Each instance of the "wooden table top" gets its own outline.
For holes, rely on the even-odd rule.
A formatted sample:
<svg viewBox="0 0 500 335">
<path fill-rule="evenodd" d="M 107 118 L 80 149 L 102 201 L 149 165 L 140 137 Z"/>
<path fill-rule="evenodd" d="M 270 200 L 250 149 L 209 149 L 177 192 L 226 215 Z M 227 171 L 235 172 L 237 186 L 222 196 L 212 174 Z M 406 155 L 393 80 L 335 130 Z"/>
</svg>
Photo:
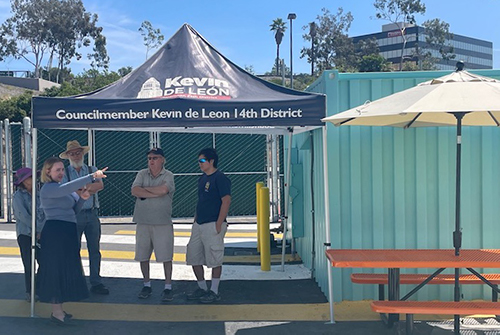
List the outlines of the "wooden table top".
<svg viewBox="0 0 500 335">
<path fill-rule="evenodd" d="M 500 268 L 500 249 L 462 249 L 459 256 L 455 256 L 455 249 L 330 249 L 325 251 L 327 256 L 333 267 L 360 268 Z"/>
</svg>

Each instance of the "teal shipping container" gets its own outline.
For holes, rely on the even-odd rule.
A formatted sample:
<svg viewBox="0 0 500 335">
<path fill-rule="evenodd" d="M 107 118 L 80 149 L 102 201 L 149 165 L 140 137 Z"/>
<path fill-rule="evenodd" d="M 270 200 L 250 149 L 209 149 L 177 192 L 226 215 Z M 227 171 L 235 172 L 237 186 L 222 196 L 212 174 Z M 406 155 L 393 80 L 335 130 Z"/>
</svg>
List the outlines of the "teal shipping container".
<svg viewBox="0 0 500 335">
<path fill-rule="evenodd" d="M 345 126 L 339 128 L 327 123 L 327 153 L 323 152 L 323 137 L 321 129 L 293 136 L 291 173 L 290 214 L 296 249 L 306 266 L 312 270 L 313 275 L 328 298 L 328 271 L 332 271 L 333 301 L 376 299 L 378 294 L 376 285 L 351 284 L 350 277 L 351 272 L 385 272 L 384 269 L 331 269 L 325 257 L 326 228 L 324 190 L 323 160 L 327 158 L 331 244 L 334 249 L 406 249 L 453 249 L 452 234 L 455 222 L 455 181 L 456 127 L 409 128 Z M 500 130 L 496 127 L 464 127 L 462 137 L 462 248 L 500 248 L 500 182 L 497 175 L 500 168 Z M 419 83 L 451 73 L 447 71 L 373 73 L 341 73 L 326 70 L 307 90 L 327 94 L 327 116 L 331 115 L 412 87 Z M 419 300 L 453 300 L 453 285 L 427 285 L 414 296 Z M 491 299 L 491 289 L 485 285 L 462 285 L 463 300 Z M 476 74 L 500 79 L 500 70 L 472 70 Z M 418 273 L 432 273 L 436 269 L 419 269 Z M 417 270 L 402 270 L 402 273 L 416 273 Z M 402 286 L 402 296 L 409 290 Z M 480 273 L 495 271 L 479 269 Z"/>
</svg>

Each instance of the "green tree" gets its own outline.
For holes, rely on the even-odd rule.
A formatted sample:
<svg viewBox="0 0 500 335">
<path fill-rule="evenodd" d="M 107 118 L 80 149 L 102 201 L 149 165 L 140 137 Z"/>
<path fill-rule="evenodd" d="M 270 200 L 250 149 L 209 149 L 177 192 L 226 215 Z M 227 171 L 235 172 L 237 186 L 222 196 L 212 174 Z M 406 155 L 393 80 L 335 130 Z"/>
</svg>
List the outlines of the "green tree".
<svg viewBox="0 0 500 335">
<path fill-rule="evenodd" d="M 155 49 L 160 46 L 161 46 L 164 40 L 164 36 L 159 28 L 158 29 L 154 29 L 150 21 L 146 20 L 142 22 L 141 26 L 138 30 L 141 34 L 143 36 L 144 44 L 146 47 L 146 59 L 148 58 L 148 54 L 150 50 Z"/>
<path fill-rule="evenodd" d="M 371 55 L 375 55 L 379 54 L 379 47 L 376 38 L 371 38 L 369 39 L 363 39 L 359 41 L 355 44 L 356 54 L 360 57 Z"/>
<path fill-rule="evenodd" d="M 112 71 L 110 72 L 106 70 L 102 72 L 96 69 L 87 70 L 65 82 L 62 83 L 60 87 L 54 87 L 46 90 L 40 95 L 53 97 L 57 96 L 61 97 L 66 96 L 72 96 L 92 92 L 108 85 L 118 80 L 123 76 L 127 74 L 131 71 L 132 67 L 123 67 L 116 72 Z"/>
<path fill-rule="evenodd" d="M 125 66 L 127 67 L 123 67 L 119 69 L 117 70 L 119 71 L 117 71 L 120 76 L 123 77 L 133 71 L 133 68 L 130 66 Z"/>
<path fill-rule="evenodd" d="M 93 53 L 86 56 L 93 60 L 93 66 L 106 68 L 109 61 L 106 50 L 106 40 L 102 33 L 102 28 L 97 26 L 97 16 L 86 11 L 81 0 L 11 0 L 11 8 L 12 16 L 5 21 L 0 28 L 0 61 L 9 56 L 18 59 L 24 59 L 34 66 L 34 75 L 37 79 L 41 75 L 42 61 L 48 55 L 47 69 L 52 68 L 53 61 L 57 60 L 58 76 L 65 66 L 69 65 L 72 59 L 80 59 L 83 55 L 78 51 L 83 47 L 89 47 L 94 40 Z"/>
<path fill-rule="evenodd" d="M 27 90 L 26 92 L 18 96 L 5 99 L 0 101 L 0 118 L 3 120 L 8 119 L 12 122 L 22 122 L 23 118 L 27 116 L 30 116 L 32 92 Z"/>
<path fill-rule="evenodd" d="M 45 89 L 41 96 L 54 97 L 58 96 L 61 97 L 73 96 L 78 95 L 82 93 L 78 88 L 72 85 L 69 81 L 65 81 L 58 87 L 55 86 Z"/>
<path fill-rule="evenodd" d="M 64 81 L 69 80 L 73 77 L 71 72 L 71 68 L 65 67 L 61 69 L 54 67 L 49 68 L 45 67 L 41 70 L 41 78 L 47 80 L 55 82 L 62 84 Z"/>
<path fill-rule="evenodd" d="M 391 63 L 387 62 L 387 60 L 382 56 L 378 54 L 371 54 L 362 56 L 358 64 L 358 72 L 389 72 L 391 69 Z"/>
<path fill-rule="evenodd" d="M 402 44 L 401 54 L 399 66 L 399 70 L 401 71 L 403 66 L 405 48 L 408 41 L 406 35 L 406 27 L 410 24 L 416 24 L 415 14 L 425 14 L 426 9 L 425 5 L 419 0 L 375 0 L 374 5 L 376 12 L 376 18 L 386 20 L 396 25 L 400 31 L 403 43 Z"/>
<path fill-rule="evenodd" d="M 425 21 L 422 25 L 425 30 L 425 51 L 420 48 L 421 52 L 419 56 L 431 63 L 437 63 L 440 59 L 448 61 L 449 60 L 455 59 L 454 48 L 450 42 L 453 38 L 453 34 L 450 33 L 449 28 L 449 24 L 437 18 Z M 438 52 L 439 57 L 434 56 Z"/>
<path fill-rule="evenodd" d="M 49 31 L 45 25 L 44 17 L 48 17 L 50 12 L 49 1 L 43 1 L 11 0 L 11 9 L 13 16 L 7 19 L 0 28 L 0 34 L 2 43 L 0 46 L 0 56 L 1 60 L 11 56 L 17 59 L 23 59 L 34 66 L 34 76 L 38 78 L 42 60 L 46 51 L 49 47 L 48 42 Z"/>
<path fill-rule="evenodd" d="M 253 65 L 245 65 L 244 68 L 245 71 L 253 75 L 255 75 L 255 71 Z"/>
<path fill-rule="evenodd" d="M 280 18 L 276 18 L 272 23 L 270 26 L 270 31 L 274 32 L 275 40 L 277 48 L 276 61 L 275 60 L 276 75 L 279 75 L 280 63 L 280 54 L 279 56 L 280 45 L 282 41 L 285 32 L 287 28 L 286 23 Z"/>
<path fill-rule="evenodd" d="M 357 57 L 356 59 L 354 44 L 347 34 L 354 17 L 350 12 L 344 13 L 343 8 L 338 8 L 337 13 L 332 15 L 328 9 L 322 8 L 322 15 L 318 15 L 315 22 L 314 55 L 312 48 L 304 47 L 301 51 L 301 58 L 307 58 L 308 63 L 314 62 L 317 66 L 318 73 L 336 67 L 339 71 L 348 72 L 357 70 Z M 302 36 L 307 42 L 312 40 L 310 25 L 302 27 L 306 30 L 310 31 Z"/>
</svg>

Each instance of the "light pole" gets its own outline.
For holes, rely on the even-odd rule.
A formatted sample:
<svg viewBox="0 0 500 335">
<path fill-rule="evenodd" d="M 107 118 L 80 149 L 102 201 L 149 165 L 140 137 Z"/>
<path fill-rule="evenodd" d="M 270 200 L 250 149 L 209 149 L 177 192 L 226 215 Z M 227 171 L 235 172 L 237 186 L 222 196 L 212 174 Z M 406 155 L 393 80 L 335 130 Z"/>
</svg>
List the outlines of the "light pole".
<svg viewBox="0 0 500 335">
<path fill-rule="evenodd" d="M 290 83 L 292 90 L 293 88 L 293 55 L 292 48 L 293 50 L 292 37 L 293 36 L 292 29 L 292 21 L 297 18 L 295 13 L 289 13 L 287 18 L 290 20 Z"/>
</svg>

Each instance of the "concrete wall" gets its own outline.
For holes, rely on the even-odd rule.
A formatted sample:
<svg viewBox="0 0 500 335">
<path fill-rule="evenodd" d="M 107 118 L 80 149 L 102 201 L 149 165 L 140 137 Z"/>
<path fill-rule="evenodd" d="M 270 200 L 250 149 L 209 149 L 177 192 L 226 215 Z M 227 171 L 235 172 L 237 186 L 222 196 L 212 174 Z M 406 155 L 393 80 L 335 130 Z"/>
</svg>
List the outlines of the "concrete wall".
<svg viewBox="0 0 500 335">
<path fill-rule="evenodd" d="M 46 89 L 55 86 L 59 88 L 60 84 L 48 81 L 43 79 L 25 78 L 21 78 L 4 76 L 0 76 L 0 83 L 13 86 L 20 87 L 35 91 L 42 91 Z"/>
</svg>

